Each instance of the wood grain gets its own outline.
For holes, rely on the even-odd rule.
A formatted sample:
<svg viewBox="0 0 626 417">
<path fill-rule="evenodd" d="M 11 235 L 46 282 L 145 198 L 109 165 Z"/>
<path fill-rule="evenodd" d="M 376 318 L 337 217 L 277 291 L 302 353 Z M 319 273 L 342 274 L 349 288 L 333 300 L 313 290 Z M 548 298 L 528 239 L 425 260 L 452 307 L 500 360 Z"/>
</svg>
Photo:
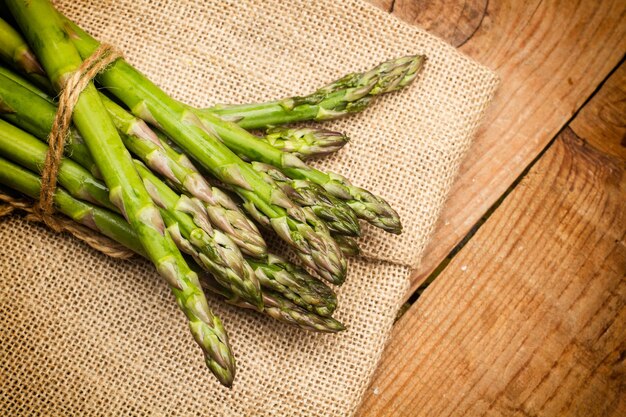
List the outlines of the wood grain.
<svg viewBox="0 0 626 417">
<path fill-rule="evenodd" d="M 612 126 L 624 126 L 626 115 L 618 106 L 606 106 L 607 102 L 626 100 L 625 92 L 611 79 L 571 124 L 588 133 L 588 142 L 582 140 L 567 127 L 524 179 L 399 322 L 362 407 L 360 417 L 387 416 L 474 416 L 625 416 L 626 409 L 626 159 L 606 154 L 590 144 L 613 143 L 623 132 L 586 115 L 603 113 Z M 613 77 L 621 77 L 622 68 Z"/>
<path fill-rule="evenodd" d="M 593 0 L 567 1 L 535 1 L 489 2 L 486 14 L 479 28 L 460 49 L 481 63 L 497 71 L 502 80 L 498 93 L 486 116 L 481 129 L 461 168 L 460 172 L 419 269 L 411 278 L 412 286 L 407 298 L 462 239 L 566 123 L 619 61 L 626 51 L 626 2 L 619 0 L 597 2 Z M 393 12 L 400 17 L 409 13 L 402 5 L 411 3 L 397 1 Z"/>
<path fill-rule="evenodd" d="M 433 34 L 438 36 L 455 46 L 459 46 L 465 43 L 475 32 L 481 24 L 487 10 L 488 0 L 447 0 L 443 1 L 421 0 L 394 0 L 392 13 L 403 20 L 421 27 Z"/>
<path fill-rule="evenodd" d="M 611 76 L 597 94 L 593 96 L 588 104 L 583 108 L 569 126 L 573 129 L 576 134 L 586 140 L 605 153 L 626 159 L 626 112 L 626 64 L 622 64 Z"/>
</svg>

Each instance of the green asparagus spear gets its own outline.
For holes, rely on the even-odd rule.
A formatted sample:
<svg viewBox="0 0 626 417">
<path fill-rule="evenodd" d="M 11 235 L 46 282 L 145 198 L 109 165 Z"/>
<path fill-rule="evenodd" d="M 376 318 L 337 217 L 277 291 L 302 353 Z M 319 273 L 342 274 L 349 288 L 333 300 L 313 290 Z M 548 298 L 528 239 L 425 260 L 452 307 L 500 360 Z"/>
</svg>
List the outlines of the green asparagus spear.
<svg viewBox="0 0 626 417">
<path fill-rule="evenodd" d="M 110 191 L 110 200 L 120 209 L 136 232 L 148 256 L 169 284 L 179 305 L 187 317 L 194 338 L 204 352 L 207 365 L 224 385 L 231 386 L 234 377 L 235 363 L 221 321 L 210 310 L 196 274 L 188 267 L 165 228 L 159 213 L 134 168 L 133 163 L 105 109 L 94 86 L 91 82 L 82 92 L 74 108 L 73 122 L 83 137 Z M 61 90 L 70 77 L 82 64 L 81 58 L 67 36 L 52 4 L 47 0 L 7 0 L 9 9 L 36 54 L 57 91 Z"/>
<path fill-rule="evenodd" d="M 425 57 L 420 55 L 402 57 L 385 62 L 366 72 L 349 74 L 321 88 L 312 94 L 304 97 L 292 97 L 272 102 L 237 105 L 221 105 L 201 110 L 202 114 L 213 113 L 227 120 L 235 122 L 245 129 L 255 129 L 308 120 L 324 120 L 333 119 L 361 111 L 368 107 L 376 96 L 401 89 L 413 82 L 421 70 L 425 61 Z"/>
<path fill-rule="evenodd" d="M 190 155 L 220 180 L 231 185 L 245 202 L 245 207 L 260 221 L 270 225 L 278 235 L 295 248 L 298 255 L 303 262 L 329 281 L 338 284 L 344 282 L 347 266 L 344 256 L 326 228 L 310 210 L 298 208 L 278 187 L 265 182 L 254 169 L 226 147 L 208 126 L 200 121 L 195 112 L 170 97 L 125 61 L 119 59 L 97 77 L 101 84 L 119 99 L 137 116 L 157 126 Z M 84 57 L 88 56 L 97 49 L 99 43 L 66 19 L 66 33 Z"/>
</svg>

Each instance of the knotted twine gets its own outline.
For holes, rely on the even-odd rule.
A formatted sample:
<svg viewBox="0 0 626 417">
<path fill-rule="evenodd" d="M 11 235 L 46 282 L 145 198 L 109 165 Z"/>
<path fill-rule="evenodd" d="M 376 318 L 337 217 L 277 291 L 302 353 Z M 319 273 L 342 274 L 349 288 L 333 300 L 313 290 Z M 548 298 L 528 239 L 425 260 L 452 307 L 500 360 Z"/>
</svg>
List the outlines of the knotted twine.
<svg viewBox="0 0 626 417">
<path fill-rule="evenodd" d="M 57 178 L 66 140 L 69 133 L 74 108 L 82 92 L 97 74 L 101 72 L 116 60 L 122 57 L 122 53 L 111 45 L 103 43 L 88 59 L 84 60 L 81 66 L 67 78 L 59 96 L 58 106 L 51 130 L 48 136 L 48 149 L 41 174 L 41 182 L 39 200 L 33 204 L 0 191 L 0 201 L 5 204 L 0 207 L 0 217 L 5 216 L 16 210 L 21 210 L 28 213 L 27 220 L 44 222 L 49 228 L 58 233 L 66 231 L 95 249 L 111 257 L 126 259 L 131 257 L 135 254 L 123 246 L 99 234 L 95 234 L 89 229 L 68 219 L 54 216 L 54 197 L 57 185 Z"/>
</svg>

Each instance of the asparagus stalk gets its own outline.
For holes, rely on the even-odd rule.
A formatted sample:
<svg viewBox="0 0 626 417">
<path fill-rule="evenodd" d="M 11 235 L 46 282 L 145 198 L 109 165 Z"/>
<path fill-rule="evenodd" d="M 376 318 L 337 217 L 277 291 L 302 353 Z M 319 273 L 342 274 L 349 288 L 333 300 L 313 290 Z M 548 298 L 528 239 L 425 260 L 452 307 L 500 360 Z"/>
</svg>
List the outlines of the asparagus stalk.
<svg viewBox="0 0 626 417">
<path fill-rule="evenodd" d="M 119 99 L 137 116 L 160 128 L 186 152 L 220 180 L 231 185 L 244 201 L 245 207 L 259 220 L 272 226 L 276 233 L 293 247 L 302 261 L 330 282 L 340 284 L 344 281 L 347 265 L 344 256 L 325 226 L 308 210 L 299 208 L 276 186 L 268 183 L 251 167 L 225 146 L 212 130 L 200 121 L 194 112 L 181 103 L 175 101 L 125 61 L 119 59 L 98 76 L 100 83 Z M 66 32 L 84 58 L 98 48 L 99 43 L 66 19 Z"/>
<path fill-rule="evenodd" d="M 405 57 L 383 63 L 368 72 L 350 74 L 332 83 L 305 97 L 295 97 L 272 103 L 235 106 L 225 109 L 201 110 L 196 113 L 221 137 L 225 144 L 236 152 L 249 158 L 271 164 L 282 169 L 289 177 L 297 179 L 306 179 L 323 187 L 332 194 L 347 201 L 360 218 L 364 219 L 378 227 L 393 233 L 401 233 L 401 226 L 398 215 L 385 201 L 363 189 L 352 185 L 344 178 L 336 174 L 322 172 L 298 163 L 279 150 L 260 140 L 255 140 L 254 136 L 219 119 L 212 112 L 226 119 L 236 121 L 241 127 L 249 129 L 289 122 L 308 120 L 321 120 L 338 117 L 353 112 L 362 110 L 375 96 L 400 89 L 411 83 L 416 78 L 424 63 L 424 57 L 419 55 Z"/>
<path fill-rule="evenodd" d="M 317 217 L 324 220 L 330 231 L 340 235 L 356 236 L 360 236 L 360 228 L 357 217 L 354 212 L 344 201 L 337 198 L 329 193 L 323 188 L 308 181 L 300 180 L 292 180 L 277 169 L 270 165 L 257 162 L 252 162 L 252 166 L 259 172 L 268 177 L 267 181 L 273 181 L 284 191 L 291 200 L 303 207 L 310 207 Z"/>
<path fill-rule="evenodd" d="M 37 137 L 47 139 L 53 123 L 56 112 L 56 108 L 51 101 L 33 91 L 35 86 L 26 87 L 19 77 L 4 68 L 0 67 L 0 118 L 18 126 Z M 95 176 L 100 177 L 100 173 L 97 166 L 84 142 L 83 138 L 75 128 L 71 128 L 65 146 L 65 155 L 73 155 L 71 157 Z"/>
<path fill-rule="evenodd" d="M 291 153 L 303 159 L 307 159 L 321 156 L 336 152 L 348 143 L 349 139 L 347 136 L 339 132 L 316 128 L 292 128 L 274 127 L 267 130 L 259 139 L 280 150 L 287 153 Z"/>
<path fill-rule="evenodd" d="M 88 227 L 97 232 L 104 235 L 128 248 L 142 256 L 147 256 L 136 234 L 124 218 L 105 209 L 100 208 L 74 198 L 62 189 L 58 188 L 55 193 L 54 200 L 55 206 L 59 212 L 69 217 L 78 223 Z M 332 318 L 320 317 L 297 306 L 276 292 L 269 291 L 263 294 L 263 299 L 267 306 L 263 312 L 273 318 L 308 330 L 326 332 L 336 332 L 344 329 L 343 325 Z M 0 184 L 14 189 L 34 199 L 38 198 L 40 190 L 40 180 L 36 175 L 0 157 Z M 256 310 L 256 306 L 239 299 L 208 276 L 201 275 L 203 287 L 220 296 L 232 304 L 247 308 Z"/>
<path fill-rule="evenodd" d="M 231 386 L 234 377 L 235 363 L 221 321 L 210 310 L 196 274 L 188 266 L 164 227 L 161 217 L 134 168 L 132 161 L 106 111 L 94 86 L 91 82 L 82 92 L 74 108 L 73 119 L 75 125 L 83 137 L 110 191 L 110 200 L 120 209 L 136 232 L 147 254 L 163 278 L 168 282 L 179 305 L 188 319 L 191 331 L 196 341 L 204 351 L 206 363 L 223 385 Z M 32 45 L 55 89 L 59 92 L 74 71 L 78 70 L 82 63 L 81 58 L 63 30 L 62 24 L 49 0 L 7 0 L 8 7 L 28 41 Z"/>
<path fill-rule="evenodd" d="M 176 151 L 167 144 L 167 139 L 161 134 L 150 129 L 144 121 L 135 117 L 105 96 L 102 96 L 103 103 L 109 112 L 115 125 L 122 134 L 122 138 L 126 147 L 154 171 L 162 175 L 178 188 L 202 202 L 212 223 L 234 241 L 245 254 L 258 258 L 264 258 L 267 253 L 266 243 L 255 226 L 228 195 L 215 187 L 211 187 L 186 156 Z"/>
<path fill-rule="evenodd" d="M 425 61 L 425 57 L 421 55 L 403 57 L 384 62 L 364 73 L 351 73 L 321 88 L 312 94 L 302 97 L 292 97 L 272 102 L 237 105 L 219 105 L 211 108 L 199 110 L 202 114 L 213 113 L 227 120 L 235 122 L 245 129 L 259 129 L 264 127 L 309 120 L 319 121 L 333 119 L 361 111 L 368 107 L 376 96 L 401 89 L 413 82 L 421 70 Z"/>
</svg>

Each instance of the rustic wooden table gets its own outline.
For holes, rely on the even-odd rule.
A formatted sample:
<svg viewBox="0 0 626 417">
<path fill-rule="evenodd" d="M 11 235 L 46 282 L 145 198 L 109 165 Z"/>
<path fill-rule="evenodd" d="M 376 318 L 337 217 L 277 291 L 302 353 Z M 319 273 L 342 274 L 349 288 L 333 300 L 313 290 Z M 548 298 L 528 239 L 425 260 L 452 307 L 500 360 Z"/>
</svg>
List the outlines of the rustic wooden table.
<svg viewBox="0 0 626 417">
<path fill-rule="evenodd" d="M 413 275 L 408 301 L 424 280 L 436 278 L 398 321 L 358 417 L 389 416 L 626 416 L 626 61 L 626 0 L 570 0 L 489 2 L 485 0 L 369 0 L 399 18 L 422 27 L 456 45 L 463 52 L 498 72 L 503 81 L 463 166 L 421 267 Z"/>
</svg>

